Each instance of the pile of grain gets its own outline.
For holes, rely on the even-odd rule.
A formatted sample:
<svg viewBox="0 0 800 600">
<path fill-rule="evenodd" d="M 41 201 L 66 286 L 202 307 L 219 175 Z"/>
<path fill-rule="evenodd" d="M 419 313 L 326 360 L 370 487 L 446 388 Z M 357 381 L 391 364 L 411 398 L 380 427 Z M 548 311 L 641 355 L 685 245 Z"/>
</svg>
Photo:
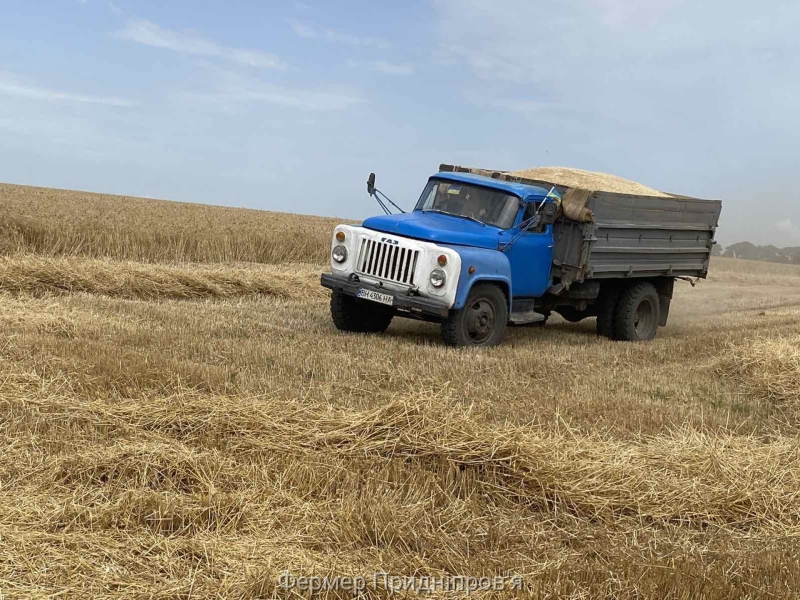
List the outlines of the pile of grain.
<svg viewBox="0 0 800 600">
<path fill-rule="evenodd" d="M 671 197 L 669 195 L 636 182 L 613 175 L 564 167 L 536 167 L 538 168 L 525 169 L 511 172 L 511 175 L 532 179 L 540 180 L 568 187 L 596 191 L 601 191 L 617 193 L 663 197 Z"/>
</svg>

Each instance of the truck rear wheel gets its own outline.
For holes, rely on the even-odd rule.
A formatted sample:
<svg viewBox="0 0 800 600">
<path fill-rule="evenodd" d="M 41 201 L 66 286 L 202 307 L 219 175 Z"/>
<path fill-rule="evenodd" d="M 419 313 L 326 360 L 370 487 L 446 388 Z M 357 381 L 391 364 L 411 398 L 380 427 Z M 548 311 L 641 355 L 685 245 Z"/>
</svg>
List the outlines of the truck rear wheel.
<svg viewBox="0 0 800 600">
<path fill-rule="evenodd" d="M 336 327 L 341 331 L 367 333 L 377 333 L 385 331 L 393 320 L 393 310 L 389 307 L 366 300 L 362 300 L 338 291 L 334 290 L 331 297 L 330 308 L 333 321 Z"/>
<path fill-rule="evenodd" d="M 657 291 L 653 284 L 646 282 L 630 285 L 622 292 L 617 305 L 615 323 L 615 339 L 625 341 L 641 341 L 652 340 L 656 335 L 660 320 L 660 303 Z"/>
<path fill-rule="evenodd" d="M 474 286 L 470 292 L 464 307 L 460 310 L 450 312 L 449 316 L 442 322 L 442 335 L 446 344 L 453 346 L 475 346 L 486 347 L 498 345 L 503 339 L 508 319 L 508 307 L 505 295 L 499 287 L 493 284 L 479 283 Z"/>
</svg>

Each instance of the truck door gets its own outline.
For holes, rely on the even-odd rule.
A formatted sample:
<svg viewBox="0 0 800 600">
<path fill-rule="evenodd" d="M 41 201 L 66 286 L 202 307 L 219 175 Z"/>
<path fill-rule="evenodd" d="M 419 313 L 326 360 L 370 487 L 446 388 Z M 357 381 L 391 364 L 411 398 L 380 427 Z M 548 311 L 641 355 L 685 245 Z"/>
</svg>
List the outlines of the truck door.
<svg viewBox="0 0 800 600">
<path fill-rule="evenodd" d="M 512 278 L 512 292 L 515 299 L 527 297 L 541 297 L 551 285 L 551 271 L 553 251 L 553 244 L 552 225 L 541 225 L 521 235 L 511 248 L 506 252 L 510 262 Z M 508 242 L 519 232 L 519 223 L 516 227 L 501 234 L 501 242 Z M 523 221 L 532 216 L 535 209 L 534 202 L 528 204 L 525 213 L 520 221 Z"/>
</svg>

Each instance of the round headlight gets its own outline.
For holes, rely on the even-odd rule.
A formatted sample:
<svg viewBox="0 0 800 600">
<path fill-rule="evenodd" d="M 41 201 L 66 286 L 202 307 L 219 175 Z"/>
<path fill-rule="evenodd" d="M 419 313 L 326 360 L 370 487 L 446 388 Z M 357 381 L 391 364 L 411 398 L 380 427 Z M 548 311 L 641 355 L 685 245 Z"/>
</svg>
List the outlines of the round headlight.
<svg viewBox="0 0 800 600">
<path fill-rule="evenodd" d="M 432 286 L 436 288 L 440 288 L 444 286 L 446 282 L 446 274 L 443 269 L 436 268 L 430 273 L 429 280 Z"/>
<path fill-rule="evenodd" d="M 344 263 L 347 259 L 348 255 L 347 248 L 342 245 L 337 245 L 332 252 L 332 258 L 335 262 L 340 263 Z"/>
</svg>

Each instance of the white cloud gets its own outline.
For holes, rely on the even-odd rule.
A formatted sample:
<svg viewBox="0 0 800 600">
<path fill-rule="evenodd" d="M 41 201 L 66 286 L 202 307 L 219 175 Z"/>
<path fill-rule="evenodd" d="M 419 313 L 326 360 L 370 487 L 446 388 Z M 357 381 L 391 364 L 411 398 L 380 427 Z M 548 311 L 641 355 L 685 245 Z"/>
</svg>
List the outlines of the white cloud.
<svg viewBox="0 0 800 600">
<path fill-rule="evenodd" d="M 43 118 L 41 114 L 34 117 L 26 115 L 15 114 L 10 117 L 0 117 L 0 129 L 7 131 L 16 135 L 30 136 L 51 141 L 59 139 L 66 139 L 85 138 L 87 126 L 87 121 L 72 117 L 50 118 Z"/>
<path fill-rule="evenodd" d="M 392 63 L 384 60 L 377 60 L 372 63 L 372 70 L 387 75 L 412 75 L 415 73 L 415 69 L 413 65 Z"/>
<path fill-rule="evenodd" d="M 333 90 L 307 90 L 263 85 L 257 88 L 245 91 L 240 95 L 244 99 L 292 108 L 313 111 L 338 111 L 347 109 L 355 105 L 363 103 L 364 99 L 359 95 L 347 91 Z"/>
<path fill-rule="evenodd" d="M 795 90 L 795 83 L 781 70 L 796 53 L 797 41 L 791 25 L 800 19 L 800 4 L 781 8 L 776 5 L 755 8 L 744 0 L 710 0 L 698 3 L 681 0 L 653 0 L 644 4 L 622 0 L 540 0 L 433 0 L 440 27 L 438 52 L 432 58 L 437 61 L 458 61 L 480 78 L 522 85 L 530 89 L 543 89 L 564 103 L 608 114 L 650 120 L 659 110 L 691 123 L 708 124 L 700 113 L 711 106 L 715 117 L 739 121 L 743 112 L 753 119 L 771 114 L 756 97 L 784 98 Z M 783 57 L 785 64 L 770 65 L 763 55 Z"/>
<path fill-rule="evenodd" d="M 544 112 L 551 114 L 556 107 L 548 103 L 524 98 L 519 98 L 503 96 L 488 97 L 480 94 L 472 94 L 467 96 L 467 99 L 477 106 L 497 109 L 514 113 L 529 121 L 533 121 L 541 117 Z"/>
<path fill-rule="evenodd" d="M 222 58 L 243 65 L 256 68 L 279 69 L 285 68 L 285 63 L 275 56 L 259 50 L 228 47 L 211 40 L 189 33 L 178 32 L 164 28 L 155 23 L 142 19 L 130 19 L 123 30 L 117 32 L 117 37 L 124 40 L 131 41 L 158 48 L 166 49 L 180 53 L 208 57 Z"/>
<path fill-rule="evenodd" d="M 775 223 L 774 226 L 778 231 L 789 236 L 793 240 L 800 240 L 800 225 L 795 224 L 791 218 L 786 218 Z"/>
<path fill-rule="evenodd" d="M 319 35 L 317 31 L 312 27 L 306 24 L 293 19 L 289 19 L 288 21 L 292 29 L 298 36 L 311 39 L 312 38 L 317 38 Z"/>
<path fill-rule="evenodd" d="M 367 37 L 363 37 L 331 29 L 321 29 L 295 19 L 288 19 L 288 22 L 293 31 L 299 36 L 308 39 L 318 39 L 329 42 L 346 44 L 353 46 L 373 47 L 383 49 L 389 48 L 392 45 L 387 41 L 379 38 Z"/>
<path fill-rule="evenodd" d="M 130 107 L 136 104 L 131 101 L 123 98 L 82 94 L 49 89 L 20 83 L 13 80 L 0 80 L 0 95 L 13 96 L 36 101 L 109 106 L 118 107 Z"/>
<path fill-rule="evenodd" d="M 533 100 L 513 98 L 504 98 L 493 99 L 490 103 L 491 106 L 523 114 L 529 114 L 538 113 L 551 107 L 549 104 Z"/>
<path fill-rule="evenodd" d="M 244 106 L 256 104 L 266 104 L 305 111 L 320 112 L 342 111 L 366 102 L 361 93 L 343 86 L 335 86 L 314 88 L 306 87 L 293 87 L 271 84 L 243 74 L 216 70 L 215 75 L 216 80 L 211 91 L 188 92 L 180 95 L 184 98 L 199 102 L 227 112 L 236 112 Z"/>
</svg>

